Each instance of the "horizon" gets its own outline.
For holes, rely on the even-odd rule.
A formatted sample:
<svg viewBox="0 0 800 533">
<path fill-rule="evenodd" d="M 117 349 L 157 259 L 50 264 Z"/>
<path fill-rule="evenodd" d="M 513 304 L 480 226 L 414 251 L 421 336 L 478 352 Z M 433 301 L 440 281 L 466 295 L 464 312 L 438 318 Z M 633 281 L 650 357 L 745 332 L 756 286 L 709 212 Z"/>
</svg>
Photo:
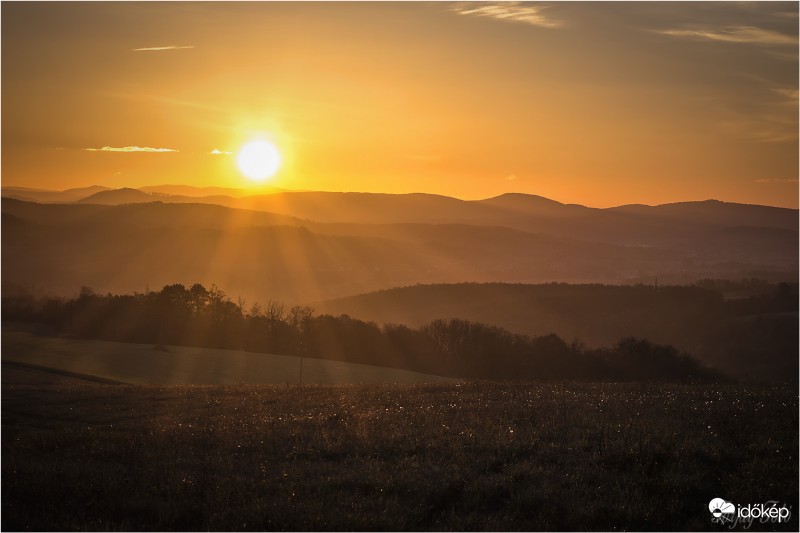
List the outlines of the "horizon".
<svg viewBox="0 0 800 533">
<path fill-rule="evenodd" d="M 564 203 L 603 208 L 635 204 L 649 205 L 708 200 L 798 209 L 798 7 L 796 3 L 518 3 L 259 3 L 45 4 L 21 3 L 2 5 L 3 142 L 2 185 L 61 190 L 95 185 L 136 188 L 166 184 L 258 190 L 258 185 L 296 191 L 435 194 L 471 201 L 511 193 L 532 194 Z M 257 151 L 245 162 L 241 156 L 252 143 L 266 144 L 272 155 Z"/>
<path fill-rule="evenodd" d="M 1 189 L 27 189 L 31 191 L 60 193 L 74 190 L 89 189 L 97 187 L 105 188 L 102 192 L 126 189 L 139 191 L 150 195 L 154 194 L 167 197 L 174 196 L 181 196 L 180 194 L 153 192 L 144 189 L 153 189 L 174 187 L 178 188 L 185 187 L 197 189 L 224 189 L 244 193 L 240 196 L 231 196 L 231 198 L 242 198 L 290 193 L 320 193 L 380 195 L 385 194 L 399 196 L 420 195 L 437 196 L 454 199 L 466 202 L 478 202 L 511 195 L 531 196 L 558 203 L 566 206 L 576 205 L 593 209 L 612 209 L 621 207 L 638 206 L 655 207 L 676 204 L 717 202 L 727 204 L 734 204 L 797 210 L 799 208 L 762 204 L 756 204 L 722 200 L 715 198 L 680 199 L 662 203 L 645 203 L 639 202 L 603 205 L 591 205 L 551 198 L 534 193 L 510 191 L 491 196 L 471 198 L 463 198 L 458 196 L 420 191 L 390 193 L 373 191 L 303 190 L 285 189 L 274 187 L 270 190 L 244 187 L 197 186 L 185 184 L 171 183 L 131 186 L 109 187 L 96 184 L 74 187 L 63 189 L 48 189 L 15 185 L 1 185 Z M 242 207 L 221 206 L 227 209 L 247 209 Z M 195 196 L 199 199 L 207 196 Z M 217 196 L 216 193 L 208 196 Z M 90 193 L 91 196 L 98 193 Z"/>
</svg>

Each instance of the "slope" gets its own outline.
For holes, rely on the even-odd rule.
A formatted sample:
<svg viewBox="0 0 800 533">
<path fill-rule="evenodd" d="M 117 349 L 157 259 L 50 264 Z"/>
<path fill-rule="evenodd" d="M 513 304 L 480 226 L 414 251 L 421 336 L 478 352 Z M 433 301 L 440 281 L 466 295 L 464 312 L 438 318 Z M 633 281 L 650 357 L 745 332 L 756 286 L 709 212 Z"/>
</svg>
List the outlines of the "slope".
<svg viewBox="0 0 800 533">
<path fill-rule="evenodd" d="M 674 346 L 688 352 L 702 361 L 736 376 L 780 381 L 797 375 L 798 354 L 797 284 L 770 285 L 766 283 L 749 297 L 726 301 L 720 291 L 696 286 L 633 286 L 549 284 L 535 285 L 497 283 L 473 284 L 421 285 L 397 288 L 349 297 L 314 303 L 314 308 L 319 312 L 388 324 L 402 324 L 418 327 L 437 319 L 458 318 L 505 328 L 513 332 L 537 336 L 553 333 L 569 341 L 575 340 L 593 346 L 612 345 L 622 338 L 632 336 Z"/>
<path fill-rule="evenodd" d="M 3 199 L 3 280 L 69 295 L 85 284 L 103 292 L 130 292 L 177 282 L 216 284 L 233 294 L 264 302 L 271 297 L 298 303 L 414 283 L 485 281 L 605 280 L 668 268 L 683 268 L 687 259 L 683 254 L 654 249 L 616 246 L 538 235 L 500 227 L 456 225 L 327 226 L 271 214 L 202 205 L 140 204 L 117 206 L 75 205 L 43 205 Z"/>
<path fill-rule="evenodd" d="M 298 383 L 300 379 L 300 358 L 288 356 L 252 353 L 240 351 L 169 346 L 165 350 L 154 350 L 152 345 L 44 337 L 3 329 L 3 362 L 14 362 L 51 368 L 77 374 L 134 384 L 193 385 L 277 384 Z M 453 380 L 427 374 L 346 362 L 304 358 L 302 362 L 302 379 L 304 384 L 402 383 L 444 382 Z"/>
</svg>

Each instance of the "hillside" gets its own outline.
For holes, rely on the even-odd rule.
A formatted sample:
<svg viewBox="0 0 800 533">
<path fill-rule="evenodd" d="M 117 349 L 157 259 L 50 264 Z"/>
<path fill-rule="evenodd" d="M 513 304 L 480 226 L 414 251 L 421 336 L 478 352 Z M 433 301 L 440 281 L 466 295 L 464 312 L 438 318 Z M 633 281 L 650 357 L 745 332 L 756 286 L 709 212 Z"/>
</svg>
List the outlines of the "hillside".
<svg viewBox="0 0 800 533">
<path fill-rule="evenodd" d="M 439 195 L 418 193 L 402 194 L 302 191 L 287 191 L 274 187 L 262 188 L 258 195 L 244 189 L 180 185 L 161 185 L 119 189 L 97 186 L 57 191 L 16 187 L 2 187 L 2 196 L 44 203 L 97 203 L 111 205 L 157 201 L 174 203 L 199 202 L 278 213 L 325 223 L 454 223 L 507 226 L 527 231 L 533 230 L 540 224 L 539 231 L 570 234 L 578 229 L 587 229 L 586 223 L 602 221 L 617 231 L 619 221 L 641 220 L 652 229 L 672 225 L 714 228 L 748 226 L 797 230 L 798 210 L 709 200 L 658 205 L 626 205 L 604 209 L 592 208 L 576 204 L 565 204 L 537 195 L 518 193 L 507 193 L 496 197 L 470 201 Z"/>
<path fill-rule="evenodd" d="M 142 192 L 176 196 L 200 197 L 217 196 L 240 197 L 248 194 L 248 190 L 235 188 L 223 187 L 201 187 L 177 184 L 166 184 L 168 185 L 145 186 L 137 188 Z M 274 187 L 270 187 L 268 192 L 281 192 L 281 189 Z"/>
<path fill-rule="evenodd" d="M 259 300 L 273 298 L 299 303 L 343 296 L 417 283 L 466 282 L 623 282 L 640 279 L 722 277 L 751 277 L 754 272 L 781 278 L 797 268 L 797 230 L 762 226 L 741 216 L 736 222 L 750 226 L 695 226 L 685 221 L 668 225 L 669 231 L 660 232 L 633 214 L 616 215 L 620 229 L 670 243 L 661 246 L 615 243 L 623 238 L 619 232 L 593 238 L 589 230 L 580 238 L 478 223 L 319 223 L 281 213 L 311 214 L 302 210 L 286 209 L 274 213 L 203 204 L 154 202 L 119 205 L 73 204 L 40 204 L 3 198 L 3 282 L 69 295 L 85 284 L 100 291 L 129 292 L 176 282 L 216 283 L 232 293 Z M 478 205 L 446 197 L 378 195 L 377 200 L 386 204 L 385 215 L 393 209 L 399 218 L 410 203 L 427 207 L 409 210 L 407 218 L 459 218 L 436 205 Z M 373 195 L 355 195 L 366 207 L 348 216 L 377 220 Z M 352 203 L 347 195 L 335 195 L 329 211 L 337 211 L 337 202 Z M 139 191 L 104 191 L 98 195 L 145 195 Z M 579 224 L 581 218 L 559 219 L 559 228 Z M 595 235 L 603 224 L 591 224 Z M 325 198 L 311 194 L 300 198 Z"/>
<path fill-rule="evenodd" d="M 153 345 L 44 337 L 5 328 L 3 332 L 3 363 L 12 362 L 64 371 L 69 375 L 81 375 L 138 385 L 194 385 L 297 384 L 300 379 L 300 357 L 192 347 L 169 346 L 162 350 L 156 350 Z M 364 383 L 430 383 L 451 381 L 446 378 L 409 371 L 347 362 L 305 358 L 303 362 L 303 384 L 323 384 L 334 385 Z"/>
<path fill-rule="evenodd" d="M 537 336 L 553 333 L 568 341 L 574 340 L 593 346 L 607 345 L 627 336 L 645 338 L 658 343 L 669 344 L 686 351 L 704 362 L 738 377 L 780 380 L 797 375 L 798 331 L 797 313 L 798 303 L 797 285 L 780 287 L 766 284 L 753 296 L 726 301 L 718 290 L 693 286 L 631 286 L 554 284 L 536 285 L 486 283 L 467 284 L 417 285 L 313 303 L 316 312 L 350 316 L 383 324 L 405 324 L 415 328 L 437 319 L 457 318 L 498 326 L 514 332 Z"/>
<path fill-rule="evenodd" d="M 59 191 L 21 187 L 2 187 L 2 198 L 12 198 L 27 201 L 46 203 L 69 203 L 78 201 L 95 194 L 99 192 L 110 190 L 110 188 L 102 186 L 95 185 L 90 187 L 76 188 Z"/>
<path fill-rule="evenodd" d="M 273 298 L 300 303 L 414 283 L 456 281 L 532 281 L 624 278 L 642 272 L 681 268 L 688 258 L 684 254 L 662 250 L 593 243 L 522 232 L 506 228 L 458 225 L 330 226 L 302 222 L 288 217 L 198 204 L 183 205 L 150 203 L 116 206 L 78 205 L 43 205 L 3 199 L 3 281 L 71 295 L 83 284 L 101 291 L 137 291 L 174 282 L 218 284 L 231 293 L 262 301 Z"/>
</svg>

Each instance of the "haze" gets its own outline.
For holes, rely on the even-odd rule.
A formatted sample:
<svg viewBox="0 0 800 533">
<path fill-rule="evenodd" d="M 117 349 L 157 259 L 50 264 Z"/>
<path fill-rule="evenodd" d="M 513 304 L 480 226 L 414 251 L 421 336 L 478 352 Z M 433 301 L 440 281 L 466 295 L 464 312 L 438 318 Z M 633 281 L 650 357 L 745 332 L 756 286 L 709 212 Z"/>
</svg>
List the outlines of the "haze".
<svg viewBox="0 0 800 533">
<path fill-rule="evenodd" d="M 279 148 L 284 163 L 269 185 L 294 190 L 436 193 L 466 199 L 488 198 L 511 190 L 595 207 L 708 199 L 796 208 L 798 204 L 798 8 L 796 3 L 468 3 L 4 3 L 2 7 L 2 185 L 62 190 L 96 184 L 114 188 L 179 183 L 198 186 L 253 187 L 236 167 L 234 153 L 256 136 L 266 137 Z"/>
</svg>

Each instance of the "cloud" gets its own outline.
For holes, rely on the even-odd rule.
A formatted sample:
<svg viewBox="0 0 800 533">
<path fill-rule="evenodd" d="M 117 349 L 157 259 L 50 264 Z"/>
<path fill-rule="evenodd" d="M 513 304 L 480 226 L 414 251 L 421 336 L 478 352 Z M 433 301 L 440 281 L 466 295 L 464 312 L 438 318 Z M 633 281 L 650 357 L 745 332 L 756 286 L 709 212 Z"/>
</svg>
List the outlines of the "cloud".
<svg viewBox="0 0 800 533">
<path fill-rule="evenodd" d="M 82 150 L 95 152 L 99 151 L 106 152 L 144 152 L 155 153 L 178 152 L 178 150 L 167 148 L 157 148 L 133 146 L 119 147 L 105 146 L 101 148 L 86 148 Z"/>
<path fill-rule="evenodd" d="M 787 52 L 773 49 L 768 52 L 771 56 L 781 60 L 790 61 L 796 63 L 798 59 L 798 54 L 796 50 L 792 52 Z"/>
<path fill-rule="evenodd" d="M 782 178 L 763 178 L 761 179 L 756 179 L 755 182 L 758 183 L 798 183 L 798 178 L 790 178 L 786 179 Z"/>
<path fill-rule="evenodd" d="M 758 114 L 741 114 L 719 123 L 722 132 L 739 141 L 750 143 L 778 143 L 797 142 L 798 134 L 796 118 L 783 119 L 785 112 L 776 114 L 770 112 Z"/>
<path fill-rule="evenodd" d="M 777 11 L 772 14 L 777 17 L 792 19 L 796 19 L 799 18 L 800 13 L 797 12 L 799 11 Z"/>
<path fill-rule="evenodd" d="M 765 45 L 797 45 L 798 39 L 796 35 L 789 35 L 775 31 L 751 26 L 729 26 L 716 29 L 711 28 L 699 29 L 672 29 L 657 31 L 658 33 L 672 37 L 735 43 L 745 43 Z"/>
<path fill-rule="evenodd" d="M 541 13 L 549 7 L 545 5 L 518 2 L 515 1 L 511 2 L 476 3 L 468 2 L 457 3 L 452 9 L 453 12 L 462 15 L 480 16 L 493 18 L 501 20 L 520 22 L 542 27 L 551 28 L 561 27 L 563 23 L 546 17 Z"/>
<path fill-rule="evenodd" d="M 785 103 L 797 104 L 800 93 L 798 89 L 790 88 L 773 88 L 772 91 L 786 98 Z"/>
<path fill-rule="evenodd" d="M 215 149 L 210 152 L 208 152 L 212 155 L 232 155 L 232 152 L 224 151 L 220 151 L 219 149 Z"/>
<path fill-rule="evenodd" d="M 512 175 L 508 175 L 505 179 L 508 181 L 513 181 L 517 180 L 517 176 L 514 174 L 510 174 Z"/>
<path fill-rule="evenodd" d="M 192 45 L 182 46 L 170 45 L 172 46 L 154 47 L 149 47 L 133 49 L 131 50 L 136 52 L 143 51 L 159 51 L 174 50 L 187 49 L 191 49 L 196 48 Z"/>
</svg>

